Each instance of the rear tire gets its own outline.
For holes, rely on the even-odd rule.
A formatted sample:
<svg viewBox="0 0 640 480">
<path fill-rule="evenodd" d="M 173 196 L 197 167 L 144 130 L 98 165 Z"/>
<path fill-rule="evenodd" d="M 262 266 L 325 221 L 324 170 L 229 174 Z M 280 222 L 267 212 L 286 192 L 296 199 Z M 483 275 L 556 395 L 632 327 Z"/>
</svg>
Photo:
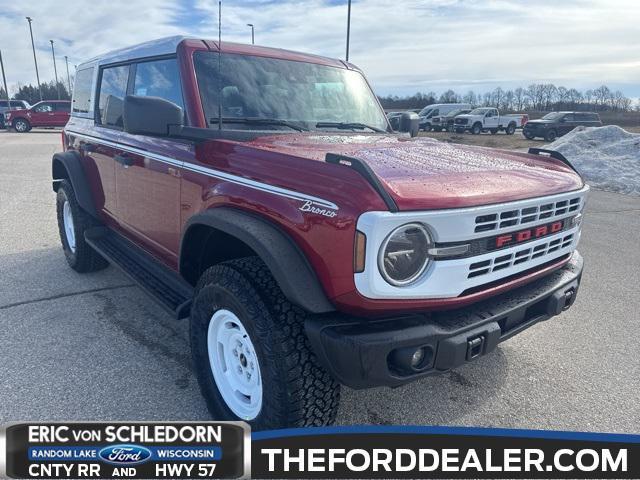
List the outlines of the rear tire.
<svg viewBox="0 0 640 480">
<path fill-rule="evenodd" d="M 100 270 L 105 268 L 110 264 L 102 257 L 85 241 L 84 234 L 86 230 L 99 225 L 97 221 L 87 213 L 81 209 L 76 199 L 72 184 L 67 180 L 62 180 L 58 187 L 56 202 L 58 226 L 63 250 L 68 263 L 71 268 L 80 273 L 86 273 Z"/>
<path fill-rule="evenodd" d="M 425 125 L 423 129 L 426 132 L 430 132 L 432 129 L 431 125 Z"/>
<path fill-rule="evenodd" d="M 512 135 L 514 134 L 516 129 L 516 125 L 514 123 L 510 123 L 507 127 L 505 131 L 506 134 L 508 135 Z"/>
<path fill-rule="evenodd" d="M 479 135 L 482 131 L 482 127 L 480 123 L 477 123 L 472 126 L 471 133 L 475 135 Z"/>
<path fill-rule="evenodd" d="M 21 118 L 17 118 L 19 119 L 14 120 L 12 124 L 15 131 L 21 133 L 25 133 L 31 130 L 31 126 L 29 122 L 25 119 Z"/>
<path fill-rule="evenodd" d="M 334 422 L 339 402 L 340 388 L 337 382 L 318 362 L 304 331 L 305 312 L 287 301 L 265 264 L 257 256 L 217 264 L 204 272 L 197 285 L 191 310 L 190 335 L 194 367 L 201 390 L 213 418 L 217 420 L 245 420 L 256 430 L 328 425 Z M 239 344 L 225 338 L 230 335 L 241 344 L 246 342 L 250 347 L 245 357 L 238 353 Z M 220 317 L 225 319 L 227 330 L 219 330 Z"/>
<path fill-rule="evenodd" d="M 525 138 L 529 140 L 533 140 L 535 137 L 535 135 L 534 135 L 529 132 L 523 131 L 523 134 Z"/>
<path fill-rule="evenodd" d="M 554 142 L 557 137 L 557 133 L 555 130 L 551 129 L 545 133 L 545 137 L 544 137 L 547 142 Z"/>
</svg>

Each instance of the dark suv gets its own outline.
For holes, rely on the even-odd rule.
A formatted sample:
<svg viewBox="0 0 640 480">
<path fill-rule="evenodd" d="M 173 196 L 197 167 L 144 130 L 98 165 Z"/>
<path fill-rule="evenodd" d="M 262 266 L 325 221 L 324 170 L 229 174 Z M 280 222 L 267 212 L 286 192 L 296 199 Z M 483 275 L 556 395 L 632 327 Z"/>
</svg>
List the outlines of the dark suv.
<svg viewBox="0 0 640 480">
<path fill-rule="evenodd" d="M 602 123 L 598 114 L 591 112 L 551 112 L 540 119 L 527 122 L 523 129 L 523 135 L 528 139 L 533 139 L 537 137 L 541 137 L 550 142 L 554 141 L 557 137 L 565 135 L 578 126 L 595 127 L 601 127 Z"/>
</svg>

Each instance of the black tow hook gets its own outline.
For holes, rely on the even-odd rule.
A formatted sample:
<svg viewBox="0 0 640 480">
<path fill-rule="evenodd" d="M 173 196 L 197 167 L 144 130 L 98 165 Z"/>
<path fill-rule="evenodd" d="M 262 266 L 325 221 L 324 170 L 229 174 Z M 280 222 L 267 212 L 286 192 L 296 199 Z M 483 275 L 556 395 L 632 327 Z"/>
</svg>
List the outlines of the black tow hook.
<svg viewBox="0 0 640 480">
<path fill-rule="evenodd" d="M 467 341 L 467 349 L 466 360 L 469 361 L 474 359 L 478 357 L 482 354 L 484 349 L 485 339 L 484 335 L 480 335 Z"/>
</svg>

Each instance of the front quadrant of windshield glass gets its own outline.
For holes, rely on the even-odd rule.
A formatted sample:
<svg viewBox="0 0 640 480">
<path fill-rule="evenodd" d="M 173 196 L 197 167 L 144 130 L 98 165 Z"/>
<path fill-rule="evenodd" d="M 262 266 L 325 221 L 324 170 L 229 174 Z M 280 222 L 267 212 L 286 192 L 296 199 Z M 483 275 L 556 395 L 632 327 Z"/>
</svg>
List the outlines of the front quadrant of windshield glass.
<svg viewBox="0 0 640 480">
<path fill-rule="evenodd" d="M 318 122 L 351 123 L 362 123 L 383 130 L 387 129 L 387 120 L 374 95 L 361 73 L 349 69 L 304 62 L 246 55 L 222 54 L 219 67 L 218 54 L 213 52 L 197 52 L 194 57 L 197 79 L 205 114 L 211 125 L 218 125 L 218 103 L 220 98 L 222 106 L 223 128 L 244 129 L 261 129 L 265 126 L 233 123 L 232 118 L 259 118 L 283 120 L 300 124 L 313 130 Z"/>
</svg>

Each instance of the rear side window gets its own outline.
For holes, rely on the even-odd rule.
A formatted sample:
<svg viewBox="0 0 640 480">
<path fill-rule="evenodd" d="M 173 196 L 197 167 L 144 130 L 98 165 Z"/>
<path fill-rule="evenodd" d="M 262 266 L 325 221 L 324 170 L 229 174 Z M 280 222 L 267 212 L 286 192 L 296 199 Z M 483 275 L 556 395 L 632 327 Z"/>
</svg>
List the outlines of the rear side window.
<svg viewBox="0 0 640 480">
<path fill-rule="evenodd" d="M 74 84 L 73 98 L 72 103 L 74 113 L 88 113 L 91 108 L 91 91 L 94 68 L 90 68 L 84 69 L 77 72 Z"/>
<path fill-rule="evenodd" d="M 60 112 L 65 112 L 69 113 L 70 111 L 70 103 L 62 102 L 60 102 L 55 104 L 55 111 Z"/>
<path fill-rule="evenodd" d="M 23 109 L 25 108 L 25 106 L 22 102 L 16 101 L 11 101 L 10 104 L 12 108 Z M 1 102 L 0 104 L 1 106 Z"/>
<path fill-rule="evenodd" d="M 133 92 L 134 95 L 143 96 L 153 96 L 162 98 L 171 102 L 183 108 L 183 101 L 178 67 L 176 59 L 167 59 L 163 60 L 151 61 L 137 64 L 136 68 Z"/>
<path fill-rule="evenodd" d="M 129 70 L 129 65 L 105 68 L 102 72 L 100 86 L 98 115 L 100 124 L 107 126 L 119 128 L 123 128 L 123 114 L 124 98 L 126 95 Z"/>
</svg>

